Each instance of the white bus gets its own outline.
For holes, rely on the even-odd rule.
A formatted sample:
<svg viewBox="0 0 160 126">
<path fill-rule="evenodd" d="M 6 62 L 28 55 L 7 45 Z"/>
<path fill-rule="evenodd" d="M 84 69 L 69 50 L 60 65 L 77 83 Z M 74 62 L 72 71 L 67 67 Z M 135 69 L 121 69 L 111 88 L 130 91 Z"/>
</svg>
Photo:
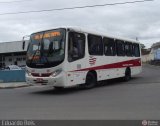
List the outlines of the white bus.
<svg viewBox="0 0 160 126">
<path fill-rule="evenodd" d="M 140 73 L 142 69 L 141 59 L 140 44 L 136 41 L 125 39 L 117 38 L 94 32 L 91 32 L 87 30 L 83 30 L 80 28 L 73 28 L 69 27 L 67 28 L 60 28 L 44 31 L 39 32 L 31 34 L 28 48 L 27 52 L 26 69 L 26 82 L 30 84 L 36 84 L 51 85 L 57 89 L 61 88 L 74 86 L 79 85 L 86 88 L 91 88 L 95 86 L 98 81 L 116 78 L 123 77 L 126 81 L 130 80 L 131 76 L 135 75 Z"/>
</svg>

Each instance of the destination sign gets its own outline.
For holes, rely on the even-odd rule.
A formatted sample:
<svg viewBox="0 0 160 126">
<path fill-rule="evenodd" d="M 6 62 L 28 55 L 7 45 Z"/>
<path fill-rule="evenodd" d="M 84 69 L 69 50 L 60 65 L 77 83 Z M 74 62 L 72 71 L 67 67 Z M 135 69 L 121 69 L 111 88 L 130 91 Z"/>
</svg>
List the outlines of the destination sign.
<svg viewBox="0 0 160 126">
<path fill-rule="evenodd" d="M 59 36 L 61 35 L 61 33 L 57 31 L 53 31 L 55 32 L 48 32 L 43 35 L 44 34 L 36 34 L 34 37 L 35 40 L 38 40 L 43 38 L 47 38 Z"/>
</svg>

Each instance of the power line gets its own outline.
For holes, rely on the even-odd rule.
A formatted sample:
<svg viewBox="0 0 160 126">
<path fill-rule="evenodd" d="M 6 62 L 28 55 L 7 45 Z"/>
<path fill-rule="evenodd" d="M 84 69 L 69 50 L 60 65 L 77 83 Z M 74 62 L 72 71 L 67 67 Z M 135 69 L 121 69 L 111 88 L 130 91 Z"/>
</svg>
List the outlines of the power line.
<svg viewBox="0 0 160 126">
<path fill-rule="evenodd" d="M 110 6 L 119 5 L 130 4 L 139 3 L 151 1 L 155 1 L 153 0 L 140 0 L 142 1 L 138 0 L 140 1 L 125 2 L 114 3 L 106 4 L 101 4 L 97 5 L 99 4 L 94 5 L 80 6 L 71 7 L 65 8 L 60 8 L 52 9 L 38 10 L 28 11 L 14 12 L 4 13 L 0 13 L 0 15 L 14 15 L 19 14 L 34 13 L 47 12 L 51 11 L 55 11 L 70 10 L 76 9 L 91 8 L 97 7 Z"/>
<path fill-rule="evenodd" d="M 30 1 L 34 1 L 32 0 L 17 0 L 13 1 L 8 1 L 0 2 L 0 4 L 4 4 L 13 3 L 25 2 Z"/>
</svg>

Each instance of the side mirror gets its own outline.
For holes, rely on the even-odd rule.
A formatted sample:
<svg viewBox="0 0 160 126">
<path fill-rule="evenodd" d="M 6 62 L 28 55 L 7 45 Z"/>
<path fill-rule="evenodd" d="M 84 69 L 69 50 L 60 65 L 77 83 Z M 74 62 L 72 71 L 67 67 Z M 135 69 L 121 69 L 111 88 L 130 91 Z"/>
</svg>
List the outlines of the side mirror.
<svg viewBox="0 0 160 126">
<path fill-rule="evenodd" d="M 26 41 L 29 41 L 30 37 L 29 35 L 25 35 L 27 36 L 23 36 L 22 45 L 22 49 L 24 50 L 26 45 Z"/>
<path fill-rule="evenodd" d="M 22 46 L 23 51 L 25 48 L 25 41 L 23 41 Z"/>
</svg>

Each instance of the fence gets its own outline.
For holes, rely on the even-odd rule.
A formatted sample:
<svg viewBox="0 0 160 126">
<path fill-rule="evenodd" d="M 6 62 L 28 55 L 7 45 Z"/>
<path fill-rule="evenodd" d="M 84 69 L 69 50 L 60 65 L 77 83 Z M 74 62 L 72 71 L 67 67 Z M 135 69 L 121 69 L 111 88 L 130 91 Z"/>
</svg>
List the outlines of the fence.
<svg viewBox="0 0 160 126">
<path fill-rule="evenodd" d="M 25 70 L 1 70 L 0 73 L 0 81 L 1 83 L 14 82 L 25 82 Z"/>
</svg>

